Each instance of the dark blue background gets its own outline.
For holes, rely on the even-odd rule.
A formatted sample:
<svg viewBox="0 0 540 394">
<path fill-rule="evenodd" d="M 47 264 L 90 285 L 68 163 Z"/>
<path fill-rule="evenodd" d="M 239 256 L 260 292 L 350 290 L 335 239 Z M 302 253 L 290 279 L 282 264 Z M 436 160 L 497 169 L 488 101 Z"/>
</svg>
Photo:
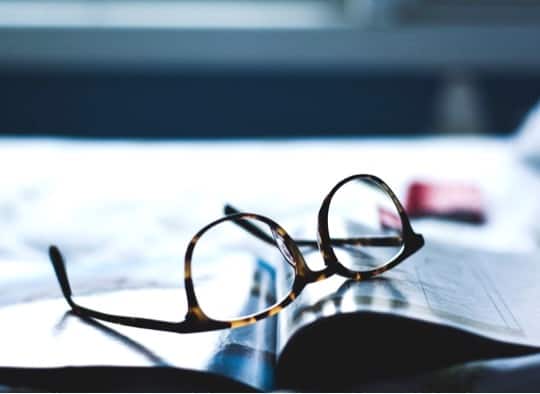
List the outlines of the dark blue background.
<svg viewBox="0 0 540 394">
<path fill-rule="evenodd" d="M 434 109 L 436 96 L 444 82 L 440 74 L 408 71 L 344 70 L 267 70 L 231 69 L 223 71 L 207 71 L 194 67 L 174 71 L 140 70 L 127 72 L 120 70 L 34 70 L 30 71 L 4 70 L 0 72 L 0 135 L 43 135 L 88 137 L 193 138 L 335 136 L 428 134 L 435 132 Z M 498 134 L 511 133 L 540 96 L 540 77 L 500 73 L 482 73 L 476 80 L 482 102 L 485 106 L 489 131 Z"/>
</svg>

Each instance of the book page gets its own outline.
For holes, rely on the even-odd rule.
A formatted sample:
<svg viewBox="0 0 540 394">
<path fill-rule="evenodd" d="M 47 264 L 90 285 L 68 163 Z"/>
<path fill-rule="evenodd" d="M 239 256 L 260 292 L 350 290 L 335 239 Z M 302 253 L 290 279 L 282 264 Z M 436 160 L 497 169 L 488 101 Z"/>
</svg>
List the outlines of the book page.
<svg viewBox="0 0 540 394">
<path fill-rule="evenodd" d="M 496 340 L 532 346 L 540 346 L 540 288 L 536 285 L 540 274 L 540 262 L 536 256 L 475 250 L 438 243 L 428 239 L 424 248 L 391 270 L 370 280 L 358 282 L 335 276 L 324 281 L 308 285 L 297 299 L 283 314 L 280 321 L 282 336 L 279 345 L 281 350 L 289 337 L 302 327 L 319 319 L 345 313 L 351 313 L 364 311 L 395 314 L 401 316 L 454 327 Z M 320 258 L 316 252 L 312 252 L 307 260 Z"/>
<path fill-rule="evenodd" d="M 43 368 L 96 366 L 151 367 L 147 370 L 150 375 L 155 367 L 171 367 L 212 373 L 230 378 L 259 390 L 269 390 L 273 387 L 275 356 L 275 318 L 270 318 L 256 324 L 240 328 L 189 334 L 162 332 L 119 325 L 91 319 L 83 319 L 71 313 L 66 301 L 61 296 L 51 269 L 51 285 L 56 287 L 49 291 L 54 297 L 43 297 L 0 307 L 0 320 L 2 324 L 0 339 L 0 367 L 38 369 Z M 166 272 L 172 272 L 167 264 L 156 262 L 152 264 L 125 264 L 109 270 L 97 264 L 91 269 L 70 270 L 73 277 L 72 286 L 83 290 L 76 300 L 81 305 L 111 313 L 173 321 L 182 321 L 187 311 L 184 288 L 181 279 L 182 265 L 177 266 L 178 275 L 166 276 Z M 202 297 L 204 293 L 215 294 L 218 303 L 228 300 L 238 292 L 244 296 L 244 305 L 258 305 L 265 299 L 274 297 L 275 276 L 271 269 L 248 250 L 248 259 L 236 258 L 230 261 L 230 290 L 217 286 L 212 275 L 212 262 L 208 263 L 206 280 L 199 283 L 196 293 Z M 189 383 L 179 380 L 179 388 Z"/>
</svg>

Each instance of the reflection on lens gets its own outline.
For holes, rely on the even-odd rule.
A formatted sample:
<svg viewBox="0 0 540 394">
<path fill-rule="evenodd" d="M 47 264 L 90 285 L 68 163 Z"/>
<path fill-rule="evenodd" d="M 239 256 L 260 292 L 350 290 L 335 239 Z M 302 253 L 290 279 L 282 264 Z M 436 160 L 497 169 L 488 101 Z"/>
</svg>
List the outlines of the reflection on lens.
<svg viewBox="0 0 540 394">
<path fill-rule="evenodd" d="M 290 293 L 294 276 L 294 268 L 285 257 L 295 255 L 282 243 L 270 244 L 249 233 L 238 224 L 249 223 L 257 226 L 273 238 L 273 233 L 268 225 L 251 217 L 233 220 L 227 220 L 216 225 L 203 234 L 195 246 L 192 259 L 192 274 L 195 293 L 201 309 L 211 318 L 219 320 L 233 320 L 238 318 L 256 314 L 278 303 Z"/>
<path fill-rule="evenodd" d="M 382 187 L 369 178 L 355 178 L 341 186 L 333 197 L 330 206 L 328 216 L 329 232 L 333 250 L 339 262 L 352 271 L 366 271 L 382 267 L 399 254 L 403 246 L 401 219 L 394 202 Z"/>
</svg>

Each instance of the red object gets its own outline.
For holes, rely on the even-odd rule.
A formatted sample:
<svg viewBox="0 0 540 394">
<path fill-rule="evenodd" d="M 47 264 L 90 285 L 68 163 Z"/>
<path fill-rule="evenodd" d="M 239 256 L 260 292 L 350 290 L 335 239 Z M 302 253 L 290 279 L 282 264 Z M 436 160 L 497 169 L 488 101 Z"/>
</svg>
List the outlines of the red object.
<svg viewBox="0 0 540 394">
<path fill-rule="evenodd" d="M 432 182 L 424 182 L 416 181 L 409 185 L 405 202 L 405 209 L 411 218 L 428 217 L 434 217 L 479 224 L 484 223 L 486 219 L 485 214 L 484 200 L 481 192 L 479 188 L 473 185 L 449 182 L 438 183 Z"/>
<path fill-rule="evenodd" d="M 378 207 L 379 218 L 382 229 L 401 231 L 402 227 L 401 219 L 399 215 L 389 210 L 382 207 Z"/>
</svg>

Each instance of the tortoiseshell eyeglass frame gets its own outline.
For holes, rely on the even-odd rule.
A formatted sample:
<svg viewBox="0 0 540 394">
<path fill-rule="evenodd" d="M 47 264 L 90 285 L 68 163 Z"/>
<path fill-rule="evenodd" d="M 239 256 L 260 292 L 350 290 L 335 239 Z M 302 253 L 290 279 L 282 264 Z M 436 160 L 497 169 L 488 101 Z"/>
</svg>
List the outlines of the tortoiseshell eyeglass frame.
<svg viewBox="0 0 540 394">
<path fill-rule="evenodd" d="M 185 252 L 184 281 L 188 310 L 184 320 L 179 322 L 173 322 L 104 313 L 79 305 L 73 300 L 71 288 L 66 271 L 64 259 L 59 249 L 55 246 L 49 247 L 49 255 L 64 297 L 74 313 L 78 315 L 123 325 L 155 330 L 182 333 L 189 333 L 243 327 L 278 313 L 297 298 L 305 286 L 337 274 L 359 281 L 382 273 L 392 268 L 420 249 L 425 244 L 422 235 L 415 233 L 401 204 L 390 188 L 380 179 L 372 175 L 360 174 L 348 177 L 337 183 L 323 201 L 318 214 L 318 225 L 317 240 L 294 240 L 281 226 L 271 219 L 258 214 L 239 212 L 229 205 L 225 206 L 225 216 L 210 223 L 197 232 L 190 241 Z M 201 308 L 197 299 L 192 278 L 192 256 L 198 241 L 208 230 L 226 221 L 231 221 L 265 242 L 277 247 L 285 260 L 294 268 L 295 276 L 290 292 L 275 304 L 259 312 L 233 320 L 224 321 L 211 318 Z M 390 236 L 331 239 L 328 226 L 328 214 L 331 201 L 336 192 L 345 184 L 356 180 L 368 180 L 382 189 L 392 200 L 401 219 L 402 229 L 402 236 Z M 401 246 L 400 253 L 379 268 L 363 271 L 352 271 L 340 263 L 332 247 L 342 245 L 389 246 Z M 318 247 L 326 267 L 317 271 L 309 268 L 299 248 L 303 246 Z M 253 223 L 255 221 L 267 225 L 271 233 L 269 234 Z"/>
</svg>

